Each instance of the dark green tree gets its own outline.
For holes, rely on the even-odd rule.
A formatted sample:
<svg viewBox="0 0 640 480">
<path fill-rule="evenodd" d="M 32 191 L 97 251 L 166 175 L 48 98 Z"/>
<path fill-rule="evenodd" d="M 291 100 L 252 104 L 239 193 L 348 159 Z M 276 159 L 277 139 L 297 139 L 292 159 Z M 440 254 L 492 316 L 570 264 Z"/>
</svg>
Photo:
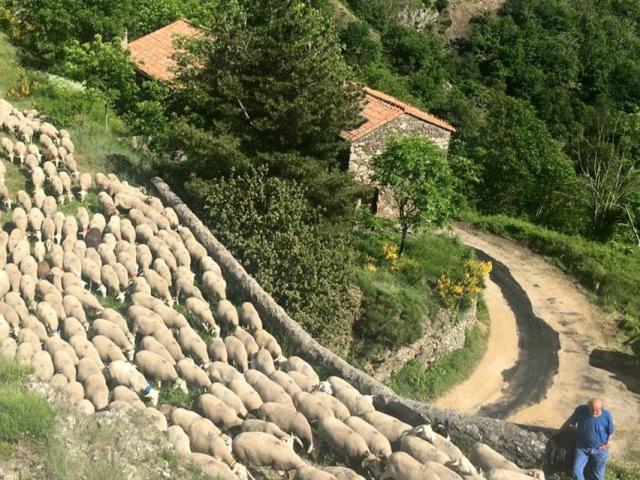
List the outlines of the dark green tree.
<svg viewBox="0 0 640 480">
<path fill-rule="evenodd" d="M 410 229 L 414 229 L 424 224 L 432 224 L 441 225 L 449 219 L 453 212 L 453 176 L 447 161 L 445 151 L 424 137 L 395 137 L 388 141 L 386 151 L 373 159 L 374 173 L 372 180 L 388 191 L 396 207 L 401 228 L 401 239 L 399 249 L 399 256 L 403 252 L 407 235 Z"/>
<path fill-rule="evenodd" d="M 200 126 L 211 129 L 221 125 L 235 132 L 255 151 L 297 152 L 323 159 L 334 159 L 340 144 L 339 135 L 342 130 L 355 126 L 359 119 L 361 93 L 359 87 L 348 81 L 351 74 L 342 57 L 337 33 L 331 22 L 318 11 L 300 0 L 284 0 L 279 2 L 238 0 L 221 12 L 201 39 L 191 43 L 188 54 L 181 57 L 182 70 L 177 82 L 189 111 L 199 115 Z"/>
</svg>

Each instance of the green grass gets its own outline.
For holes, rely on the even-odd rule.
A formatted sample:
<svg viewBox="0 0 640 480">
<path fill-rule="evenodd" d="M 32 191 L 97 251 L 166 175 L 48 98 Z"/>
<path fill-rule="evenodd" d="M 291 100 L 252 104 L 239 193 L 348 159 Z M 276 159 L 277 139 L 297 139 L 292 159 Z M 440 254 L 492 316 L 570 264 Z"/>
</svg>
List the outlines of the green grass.
<svg viewBox="0 0 640 480">
<path fill-rule="evenodd" d="M 464 347 L 449 354 L 436 361 L 426 369 L 418 359 L 411 360 L 397 371 L 393 373 L 388 383 L 390 388 L 400 395 L 409 397 L 424 401 L 436 399 L 456 385 L 468 378 L 474 370 L 486 349 L 487 337 L 486 331 L 479 326 L 474 326 L 467 333 Z"/>
<path fill-rule="evenodd" d="M 605 244 L 588 240 L 576 235 L 566 235 L 520 220 L 501 215 L 493 216 L 483 216 L 473 213 L 467 213 L 462 220 L 474 226 L 517 241 L 546 257 L 590 292 L 602 307 L 610 311 L 615 310 L 621 313 L 622 318 L 620 325 L 625 341 L 635 350 L 636 354 L 640 354 L 640 296 L 637 289 L 640 284 L 640 250 L 636 248 L 617 244 Z"/>
<path fill-rule="evenodd" d="M 608 466 L 605 480 L 640 480 L 640 451 L 635 451 L 627 454 L 623 460 L 616 460 L 609 463 Z"/>
<path fill-rule="evenodd" d="M 455 280 L 461 280 L 465 270 L 465 262 L 473 256 L 472 251 L 457 240 L 428 231 L 410 235 L 403 255 L 395 261 L 384 257 L 384 247 L 390 245 L 399 245 L 399 234 L 390 221 L 365 215 L 359 219 L 357 230 L 354 234 L 354 244 L 358 254 L 358 265 L 353 275 L 353 281 L 363 293 L 361 314 L 354 324 L 354 339 L 349 359 L 357 365 L 374 364 L 380 361 L 385 350 L 393 350 L 418 340 L 423 334 L 428 323 L 443 306 L 436 289 L 437 280 L 443 275 Z"/>
<path fill-rule="evenodd" d="M 18 365 L 6 360 L 0 360 L 0 442 L 7 443 L 14 443 L 26 438 L 37 440 L 43 440 L 50 436 L 53 430 L 55 417 L 53 412 L 45 401 L 38 396 L 27 391 L 23 385 L 24 378 L 32 372 L 31 368 Z"/>
<path fill-rule="evenodd" d="M 79 207 L 85 207 L 91 216 L 96 213 L 102 213 L 102 209 L 98 200 L 97 192 L 89 192 L 82 203 L 76 196 L 72 201 L 65 200 L 64 204 L 58 204 L 58 210 L 62 212 L 66 215 L 76 215 Z"/>
<path fill-rule="evenodd" d="M 167 382 L 164 382 L 162 386 L 159 390 L 159 404 L 166 404 L 187 409 L 193 410 L 200 393 L 197 388 L 190 388 L 187 394 L 178 389 L 173 389 L 171 385 Z"/>
</svg>

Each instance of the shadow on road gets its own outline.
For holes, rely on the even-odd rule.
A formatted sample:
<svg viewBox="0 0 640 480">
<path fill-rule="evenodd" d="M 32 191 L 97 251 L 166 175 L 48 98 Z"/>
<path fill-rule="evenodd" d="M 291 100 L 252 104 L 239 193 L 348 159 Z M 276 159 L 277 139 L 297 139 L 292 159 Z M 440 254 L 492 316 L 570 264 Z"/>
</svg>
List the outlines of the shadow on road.
<svg viewBox="0 0 640 480">
<path fill-rule="evenodd" d="M 640 393 L 640 359 L 635 356 L 615 351 L 610 351 L 599 349 L 594 349 L 589 356 L 589 361 L 590 365 L 596 368 L 603 369 L 613 374 L 614 378 L 624 383 L 627 388 L 634 393 Z"/>
</svg>

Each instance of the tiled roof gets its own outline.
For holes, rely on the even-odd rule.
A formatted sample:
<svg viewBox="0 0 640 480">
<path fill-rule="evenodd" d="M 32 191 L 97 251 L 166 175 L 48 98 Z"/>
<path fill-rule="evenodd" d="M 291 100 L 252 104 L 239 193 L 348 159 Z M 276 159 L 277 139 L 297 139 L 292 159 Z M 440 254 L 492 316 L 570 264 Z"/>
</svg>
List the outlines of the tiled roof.
<svg viewBox="0 0 640 480">
<path fill-rule="evenodd" d="M 354 130 L 341 132 L 342 137 L 349 141 L 354 141 L 362 137 L 375 130 L 383 125 L 392 121 L 403 114 L 407 114 L 443 129 L 454 132 L 455 128 L 446 122 L 434 116 L 402 102 L 388 95 L 367 87 L 363 87 L 366 94 L 362 116 L 367 120 L 363 124 Z"/>
<path fill-rule="evenodd" d="M 198 29 L 188 22 L 184 20 L 179 20 L 147 35 L 135 40 L 128 45 L 131 52 L 132 58 L 137 65 L 139 69 L 148 75 L 163 81 L 169 81 L 173 79 L 175 75 L 171 70 L 176 64 L 172 57 L 175 52 L 174 39 L 178 36 L 192 37 L 198 33 Z"/>
</svg>

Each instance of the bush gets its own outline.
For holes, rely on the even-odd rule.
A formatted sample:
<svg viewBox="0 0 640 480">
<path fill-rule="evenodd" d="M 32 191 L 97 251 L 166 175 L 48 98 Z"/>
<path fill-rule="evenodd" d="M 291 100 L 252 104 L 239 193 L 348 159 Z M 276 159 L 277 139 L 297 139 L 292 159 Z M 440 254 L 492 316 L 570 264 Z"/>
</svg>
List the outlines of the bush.
<svg viewBox="0 0 640 480">
<path fill-rule="evenodd" d="M 353 321 L 357 314 L 359 302 L 357 293 L 348 288 L 349 267 L 352 261 L 347 237 L 323 225 L 318 210 L 314 209 L 305 198 L 305 190 L 296 182 L 267 176 L 266 167 L 248 170 L 243 174 L 208 182 L 192 179 L 188 185 L 188 190 L 203 200 L 209 227 L 225 246 L 239 259 L 250 274 L 311 334 L 326 345 L 343 354 L 348 351 Z"/>
<path fill-rule="evenodd" d="M 412 397 L 423 401 L 437 398 L 457 384 L 466 379 L 473 371 L 486 348 L 486 333 L 476 326 L 467 331 L 464 347 L 449 354 L 436 361 L 427 368 L 417 359 L 410 360 L 400 369 L 392 374 L 389 385 L 399 395 Z"/>
</svg>

